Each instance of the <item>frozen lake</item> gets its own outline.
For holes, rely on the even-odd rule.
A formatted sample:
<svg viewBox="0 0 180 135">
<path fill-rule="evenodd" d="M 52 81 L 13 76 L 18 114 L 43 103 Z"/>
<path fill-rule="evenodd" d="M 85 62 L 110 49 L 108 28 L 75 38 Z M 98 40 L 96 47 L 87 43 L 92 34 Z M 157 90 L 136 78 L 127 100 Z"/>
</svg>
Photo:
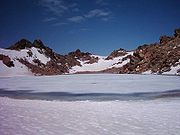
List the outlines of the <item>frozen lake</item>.
<svg viewBox="0 0 180 135">
<path fill-rule="evenodd" d="M 94 74 L 89 75 L 73 75 L 51 76 L 45 76 L 35 77 L 31 76 L 17 77 L 0 77 L 0 135 L 7 135 L 11 134 L 16 135 L 34 135 L 38 134 L 45 135 L 55 135 L 59 134 L 68 135 L 120 135 L 170 135 L 179 135 L 180 133 L 180 85 L 180 80 L 179 76 L 142 75 L 125 75 L 103 74 Z"/>
<path fill-rule="evenodd" d="M 36 77 L 32 76 L 16 77 L 12 77 L 0 78 L 0 96 L 3 96 L 19 98 L 37 99 L 56 100 L 94 100 L 122 100 L 129 99 L 127 100 L 136 99 L 150 99 L 156 97 L 171 95 L 173 96 L 178 95 L 180 88 L 180 76 L 171 76 L 149 75 L 128 75 L 106 74 L 92 74 L 90 75 L 73 75 L 51 76 L 42 76 Z"/>
</svg>

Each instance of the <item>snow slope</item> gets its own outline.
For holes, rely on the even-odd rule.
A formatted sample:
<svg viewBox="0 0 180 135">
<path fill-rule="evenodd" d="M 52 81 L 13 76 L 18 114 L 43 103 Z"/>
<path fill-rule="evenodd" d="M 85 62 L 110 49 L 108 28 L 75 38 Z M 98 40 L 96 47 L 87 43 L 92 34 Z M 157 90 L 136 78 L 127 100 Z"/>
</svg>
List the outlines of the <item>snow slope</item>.
<svg viewBox="0 0 180 135">
<path fill-rule="evenodd" d="M 32 61 L 35 59 L 39 59 L 43 64 L 46 64 L 49 60 L 50 62 L 50 58 L 48 58 L 44 55 L 39 52 L 37 48 L 33 47 L 31 48 L 23 49 L 19 51 L 6 49 L 1 49 L 0 47 L 0 54 L 2 54 L 8 56 L 9 56 L 9 57 L 13 62 L 15 66 L 10 68 L 3 64 L 1 60 L 0 63 L 0 76 L 14 76 L 29 75 L 33 75 L 31 71 L 24 65 L 17 60 L 17 59 L 21 59 L 21 58 L 28 61 L 28 62 L 34 64 L 34 65 L 36 64 Z M 30 51 L 32 52 L 32 56 L 30 57 L 28 53 Z"/>
<path fill-rule="evenodd" d="M 3 64 L 1 60 L 0 63 L 0 76 L 20 76 L 29 75 L 33 75 L 31 71 L 29 71 L 29 69 L 24 65 L 19 62 L 20 61 L 15 60 L 13 61 L 15 66 L 16 67 L 12 67 L 10 68 Z"/>
<path fill-rule="evenodd" d="M 121 60 L 129 55 L 131 55 L 134 53 L 132 52 L 127 52 L 127 54 L 123 56 L 116 57 L 112 59 L 108 60 L 106 60 L 107 56 L 92 55 L 92 56 L 100 58 L 99 59 L 97 63 L 90 64 L 86 64 L 86 61 L 78 61 L 80 62 L 82 66 L 75 66 L 70 69 L 70 73 L 83 72 L 89 71 L 90 72 L 97 71 L 101 71 L 109 68 L 116 67 L 121 67 L 129 62 L 130 60 L 128 59 L 124 61 Z"/>
<path fill-rule="evenodd" d="M 29 100 L 21 100 L 4 98 L 0 97 L 0 135 L 38 135 L 36 134 L 44 135 L 179 135 L 180 133 L 180 106 L 180 100 L 162 100 L 140 101 L 135 102 L 129 101 L 121 101 L 99 102 L 90 102 L 86 101 L 80 102 L 59 102 L 51 101 Z"/>
</svg>

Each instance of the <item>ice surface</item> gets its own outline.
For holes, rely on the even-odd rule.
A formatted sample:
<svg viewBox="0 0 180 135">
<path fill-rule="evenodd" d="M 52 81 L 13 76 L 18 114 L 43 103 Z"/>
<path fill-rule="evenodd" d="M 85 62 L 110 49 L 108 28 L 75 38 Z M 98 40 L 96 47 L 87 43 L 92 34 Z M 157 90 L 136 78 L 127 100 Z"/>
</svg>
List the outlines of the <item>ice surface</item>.
<svg viewBox="0 0 180 135">
<path fill-rule="evenodd" d="M 77 75 L 70 75 L 48 76 L 35 76 L 13 77 L 0 77 L 0 89 L 11 90 L 32 90 L 35 92 L 59 92 L 82 93 L 123 93 L 144 92 L 155 92 L 160 91 L 175 90 L 179 90 L 180 88 L 180 77 L 178 76 L 153 75 L 141 75 L 121 74 L 97 74 L 81 75 L 75 74 Z"/>
<path fill-rule="evenodd" d="M 86 101 L 80 102 L 59 102 L 51 101 L 29 100 L 21 100 L 4 98 L 0 97 L 0 134 L 3 135 L 65 135 L 180 135 L 180 100 L 176 99 L 172 100 L 162 100 L 140 101 L 137 102 L 133 101 L 122 101 L 100 102 L 90 102 Z"/>
</svg>

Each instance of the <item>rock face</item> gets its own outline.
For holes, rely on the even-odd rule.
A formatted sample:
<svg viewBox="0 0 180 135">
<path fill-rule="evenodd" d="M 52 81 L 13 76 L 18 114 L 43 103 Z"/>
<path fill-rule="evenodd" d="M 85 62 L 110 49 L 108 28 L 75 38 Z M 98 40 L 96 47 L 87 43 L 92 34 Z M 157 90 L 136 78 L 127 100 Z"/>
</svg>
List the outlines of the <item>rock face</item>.
<svg viewBox="0 0 180 135">
<path fill-rule="evenodd" d="M 78 65 L 81 66 L 80 62 L 78 61 L 86 61 L 86 63 L 91 64 L 92 64 L 98 61 L 98 58 L 93 56 L 90 56 L 93 54 L 86 52 L 87 53 L 81 52 L 78 48 L 75 52 L 71 52 L 67 54 L 69 55 L 65 55 L 66 59 L 70 60 L 71 61 L 76 62 L 74 64 L 70 63 L 72 64 L 68 63 L 70 64 L 70 67 Z"/>
<path fill-rule="evenodd" d="M 105 59 L 108 60 L 113 59 L 113 58 L 126 55 L 127 53 L 127 51 L 121 48 L 117 50 L 115 50 Z"/>
<path fill-rule="evenodd" d="M 133 56 L 130 57 L 130 63 L 127 64 L 121 68 L 119 70 L 120 73 L 142 73 L 147 71 L 151 71 L 153 73 L 162 74 L 163 72 L 167 72 L 171 70 L 171 67 L 175 67 L 178 65 L 180 65 L 180 33 L 180 29 L 176 30 L 175 31 L 175 36 L 170 37 L 164 36 L 163 35 L 160 39 L 160 43 L 157 43 L 148 45 L 144 45 L 137 48 L 134 53 Z"/>
<path fill-rule="evenodd" d="M 171 38 L 173 37 L 171 37 L 164 35 L 165 36 L 161 36 L 160 39 L 160 44 L 166 44 L 173 39 Z"/>
<path fill-rule="evenodd" d="M 174 36 L 176 37 L 180 37 L 180 29 L 175 29 Z"/>
<path fill-rule="evenodd" d="M 176 29 L 173 36 L 161 36 L 159 43 L 156 43 L 148 45 L 147 44 L 140 46 L 131 53 L 123 49 L 114 50 L 110 55 L 106 57 L 93 55 L 87 52 L 81 52 L 78 48 L 76 51 L 68 53 L 67 55 L 61 55 L 56 53 L 50 48 L 43 44 L 42 40 L 35 40 L 31 42 L 25 39 L 23 39 L 11 46 L 4 52 L 8 52 L 12 50 L 12 53 L 15 53 L 13 57 L 11 56 L 13 55 L 7 56 L 11 53 L 4 54 L 2 48 L 0 51 L 0 60 L 4 64 L 9 68 L 14 67 L 18 62 L 27 67 L 33 74 L 38 75 L 51 75 L 68 74 L 73 67 L 83 67 L 83 73 L 128 73 L 134 74 L 147 72 L 151 73 L 160 74 L 170 71 L 174 68 L 176 69 L 177 73 L 180 73 L 180 29 Z M 97 64 L 99 70 L 93 70 Z M 82 73 L 81 71 L 76 71 L 75 73 Z M 102 67 L 107 67 L 105 69 Z M 85 70 L 90 69 L 92 70 Z"/>
</svg>

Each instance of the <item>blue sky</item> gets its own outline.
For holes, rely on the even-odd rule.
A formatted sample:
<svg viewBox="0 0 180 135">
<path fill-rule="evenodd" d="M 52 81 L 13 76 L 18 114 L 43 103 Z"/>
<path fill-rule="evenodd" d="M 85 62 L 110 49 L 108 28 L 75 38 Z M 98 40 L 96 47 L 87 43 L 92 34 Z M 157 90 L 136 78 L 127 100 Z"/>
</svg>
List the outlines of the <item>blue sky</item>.
<svg viewBox="0 0 180 135">
<path fill-rule="evenodd" d="M 0 0 L 0 47 L 7 47 L 24 37 L 32 42 L 35 39 L 40 39 L 48 46 L 52 48 L 58 53 L 65 54 L 78 48 L 85 52 L 88 51 L 95 54 L 106 55 L 115 49 L 122 48 L 129 50 L 135 49 L 139 45 L 158 42 L 160 35 L 172 35 L 175 28 L 180 28 L 180 0 Z"/>
</svg>

